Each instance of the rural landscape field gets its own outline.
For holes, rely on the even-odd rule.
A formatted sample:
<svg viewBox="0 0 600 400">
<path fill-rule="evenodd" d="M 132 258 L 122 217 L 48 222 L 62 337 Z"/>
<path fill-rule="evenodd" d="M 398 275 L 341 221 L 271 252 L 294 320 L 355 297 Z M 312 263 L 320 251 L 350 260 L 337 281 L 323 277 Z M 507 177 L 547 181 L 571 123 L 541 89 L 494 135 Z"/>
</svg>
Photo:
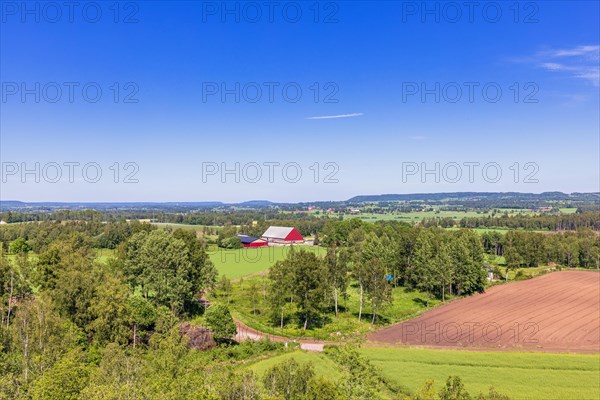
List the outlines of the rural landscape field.
<svg viewBox="0 0 600 400">
<path fill-rule="evenodd" d="M 0 400 L 600 400 L 600 1 L 344 1 L 132 0 L 94 1 L 0 0 Z"/>
</svg>

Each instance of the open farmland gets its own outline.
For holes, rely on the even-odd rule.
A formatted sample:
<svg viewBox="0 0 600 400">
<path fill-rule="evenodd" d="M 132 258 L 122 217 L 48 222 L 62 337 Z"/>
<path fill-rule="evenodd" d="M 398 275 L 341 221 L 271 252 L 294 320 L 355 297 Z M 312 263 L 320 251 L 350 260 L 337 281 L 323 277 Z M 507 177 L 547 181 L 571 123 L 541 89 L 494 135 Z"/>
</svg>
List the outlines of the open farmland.
<svg viewBox="0 0 600 400">
<path fill-rule="evenodd" d="M 268 247 L 233 249 L 225 249 L 214 247 L 209 248 L 208 253 L 211 260 L 214 264 L 219 274 L 224 275 L 231 279 L 234 279 L 267 271 L 275 262 L 285 259 L 292 247 L 288 246 L 270 246 Z M 295 248 L 301 248 L 307 251 L 313 252 L 321 256 L 325 255 L 326 249 L 316 246 L 295 246 Z"/>
<path fill-rule="evenodd" d="M 426 313 L 415 319 L 383 329 L 370 335 L 369 340 L 375 342 L 457 348 L 489 348 L 584 352 L 595 353 L 600 352 L 600 273 L 589 271 L 565 271 L 548 274 L 531 280 L 492 287 L 485 293 L 455 301 Z"/>
<path fill-rule="evenodd" d="M 448 376 L 457 375 L 461 377 L 467 390 L 472 394 L 487 393 L 490 386 L 513 399 L 558 399 L 573 400 L 598 399 L 600 395 L 600 354 L 558 354 L 523 352 L 474 351 L 418 349 L 410 348 L 385 348 L 365 347 L 360 350 L 375 366 L 380 368 L 383 376 L 391 382 L 405 388 L 412 393 L 421 388 L 426 380 L 433 379 L 436 388 L 441 390 Z"/>
</svg>

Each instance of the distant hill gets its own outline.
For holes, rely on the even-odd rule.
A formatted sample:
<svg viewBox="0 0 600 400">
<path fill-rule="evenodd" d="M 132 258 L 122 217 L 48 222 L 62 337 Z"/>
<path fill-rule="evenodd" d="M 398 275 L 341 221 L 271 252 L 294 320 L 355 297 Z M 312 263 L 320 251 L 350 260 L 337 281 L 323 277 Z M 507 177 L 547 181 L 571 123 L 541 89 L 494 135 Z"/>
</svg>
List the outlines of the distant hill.
<svg viewBox="0 0 600 400">
<path fill-rule="evenodd" d="M 568 194 L 560 192 L 529 193 L 511 192 L 449 192 L 445 193 L 432 193 L 398 194 L 364 195 L 356 196 L 346 201 L 349 203 L 374 202 L 407 201 L 432 201 L 455 200 L 475 200 L 479 199 L 492 200 L 544 201 L 571 200 L 592 201 L 600 199 L 600 193 L 576 193 Z"/>
<path fill-rule="evenodd" d="M 21 207 L 25 206 L 26 203 L 20 201 L 6 200 L 0 200 L 0 208 L 7 207 Z"/>
<path fill-rule="evenodd" d="M 79 210 L 120 211 L 129 210 L 169 212 L 188 212 L 192 211 L 231 208 L 254 209 L 262 209 L 275 208 L 293 210 L 311 205 L 323 208 L 342 208 L 363 203 L 393 202 L 402 201 L 408 202 L 421 201 L 430 204 L 445 204 L 475 207 L 512 207 L 527 208 L 547 205 L 554 201 L 567 201 L 577 205 L 585 203 L 600 204 L 600 193 L 574 193 L 568 194 L 560 192 L 529 193 L 509 192 L 448 192 L 444 193 L 387 194 L 371 195 L 359 195 L 345 201 L 322 201 L 291 203 L 279 203 L 266 200 L 253 200 L 237 203 L 226 203 L 217 201 L 201 202 L 25 202 L 14 200 L 0 200 L 0 212 L 14 211 L 33 212 L 37 211 L 46 212 L 54 212 L 60 210 Z"/>
<path fill-rule="evenodd" d="M 270 201 L 264 200 L 250 200 L 252 201 L 248 201 L 239 203 L 236 203 L 230 204 L 235 206 L 250 207 L 266 207 L 271 206 L 277 204 Z"/>
</svg>

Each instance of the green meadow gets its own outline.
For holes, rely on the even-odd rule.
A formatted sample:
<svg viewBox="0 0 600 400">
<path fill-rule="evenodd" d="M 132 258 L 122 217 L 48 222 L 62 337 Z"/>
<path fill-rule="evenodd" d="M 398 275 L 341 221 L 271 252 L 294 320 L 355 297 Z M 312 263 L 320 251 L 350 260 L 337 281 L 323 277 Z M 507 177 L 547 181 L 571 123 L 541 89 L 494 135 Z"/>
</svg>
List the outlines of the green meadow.
<svg viewBox="0 0 600 400">
<path fill-rule="evenodd" d="M 341 374 L 336 363 L 322 353 L 308 352 L 300 350 L 290 352 L 264 359 L 250 365 L 248 368 L 258 375 L 258 377 L 262 378 L 266 371 L 279 363 L 293 359 L 299 363 L 311 363 L 317 376 L 322 376 L 334 381 L 340 378 Z"/>
<path fill-rule="evenodd" d="M 197 232 L 202 232 L 205 227 L 215 229 L 221 229 L 224 227 L 220 226 L 199 225 L 191 224 L 169 223 L 152 222 L 151 224 L 161 229 L 170 229 L 174 230 L 176 229 L 180 229 Z"/>
<path fill-rule="evenodd" d="M 426 380 L 433 379 L 438 390 L 443 386 L 448 376 L 457 375 L 461 377 L 467 389 L 473 396 L 480 392 L 487 393 L 490 386 L 513 399 L 552 399 L 579 400 L 600 398 L 600 355 L 535 353 L 531 352 L 481 352 L 473 351 L 396 348 L 389 347 L 385 348 L 365 347 L 360 350 L 376 366 L 380 369 L 383 376 L 392 382 L 413 392 L 422 386 Z"/>
<path fill-rule="evenodd" d="M 443 387 L 448 376 L 459 375 L 473 398 L 480 393 L 487 394 L 490 387 L 494 387 L 498 392 L 509 396 L 512 400 L 539 399 L 583 400 L 600 398 L 600 355 L 523 352 L 489 352 L 450 350 L 440 350 L 386 347 L 362 347 L 359 351 L 374 364 L 389 384 L 407 393 L 413 393 L 424 385 L 427 380 L 433 380 L 437 391 Z M 300 363 L 311 363 L 317 374 L 335 382 L 342 376 L 336 363 L 324 353 L 319 353 L 295 350 L 272 357 L 258 360 L 244 366 L 256 373 L 260 379 L 268 369 L 280 362 L 293 359 Z"/>
<path fill-rule="evenodd" d="M 429 211 L 397 212 L 377 213 L 371 212 L 367 209 L 359 214 L 345 214 L 344 219 L 358 218 L 370 222 L 381 220 L 387 221 L 392 220 L 400 221 L 410 223 L 420 222 L 424 218 L 450 218 L 457 220 L 464 218 L 485 217 L 493 215 L 493 211 L 486 211 L 479 212 L 470 210 L 468 211 L 452 211 L 440 209 L 436 209 Z M 537 213 L 527 209 L 495 209 L 496 215 L 502 215 L 506 213 L 509 215 L 532 215 Z"/>
<path fill-rule="evenodd" d="M 208 249 L 209 256 L 218 271 L 219 275 L 224 275 L 231 279 L 235 279 L 254 274 L 266 271 L 276 262 L 285 259 L 292 247 L 288 246 L 273 246 L 256 248 L 226 249 L 219 248 L 213 246 Z M 321 256 L 326 255 L 326 249 L 316 246 L 293 246 L 296 248 L 301 248 L 307 251 L 313 252 Z"/>
</svg>

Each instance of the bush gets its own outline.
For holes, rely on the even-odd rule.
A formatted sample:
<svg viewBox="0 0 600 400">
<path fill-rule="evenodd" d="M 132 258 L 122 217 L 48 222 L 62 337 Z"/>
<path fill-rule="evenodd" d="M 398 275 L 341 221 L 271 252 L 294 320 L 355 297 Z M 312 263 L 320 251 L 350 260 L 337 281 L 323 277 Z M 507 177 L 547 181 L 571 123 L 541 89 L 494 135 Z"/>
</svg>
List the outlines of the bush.
<svg viewBox="0 0 600 400">
<path fill-rule="evenodd" d="M 212 305 L 207 309 L 205 318 L 207 323 L 213 334 L 213 337 L 217 340 L 230 340 L 237 334 L 237 328 L 228 308 L 223 305 Z"/>
<path fill-rule="evenodd" d="M 219 241 L 219 247 L 227 249 L 238 249 L 243 248 L 241 241 L 238 237 L 228 237 Z"/>
</svg>

